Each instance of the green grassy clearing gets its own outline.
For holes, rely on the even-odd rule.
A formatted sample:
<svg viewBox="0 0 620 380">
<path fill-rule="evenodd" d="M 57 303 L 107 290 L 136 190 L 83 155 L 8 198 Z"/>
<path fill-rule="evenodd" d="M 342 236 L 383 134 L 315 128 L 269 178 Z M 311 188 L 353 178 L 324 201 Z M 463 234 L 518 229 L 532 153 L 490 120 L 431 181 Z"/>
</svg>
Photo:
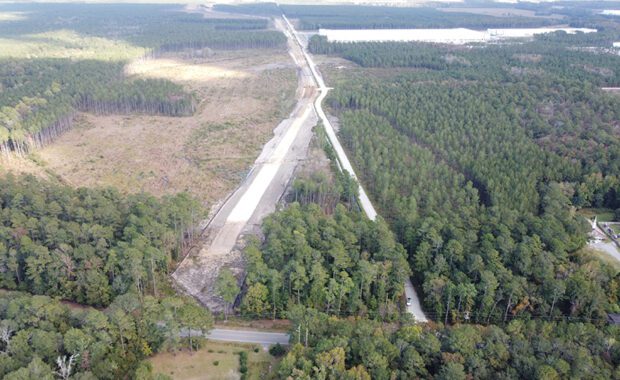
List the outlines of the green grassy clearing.
<svg viewBox="0 0 620 380">
<path fill-rule="evenodd" d="M 620 271 L 620 262 L 616 260 L 612 257 L 604 252 L 592 248 L 586 247 L 579 251 L 579 255 L 580 254 L 596 258 L 616 269 L 618 271 Z"/>
<path fill-rule="evenodd" d="M 579 210 L 578 209 L 578 213 L 589 219 L 594 218 L 592 217 L 597 216 L 598 222 L 605 222 L 614 221 L 614 210 L 606 208 L 583 208 Z"/>
<path fill-rule="evenodd" d="M 193 380 L 202 379 L 207 380 L 238 379 L 240 375 L 239 370 L 239 357 L 238 352 L 243 351 L 248 352 L 248 379 L 252 380 L 267 379 L 271 377 L 270 368 L 273 368 L 276 360 L 258 345 L 230 343 L 207 341 L 202 349 L 192 353 L 185 351 L 175 353 L 160 353 L 149 359 L 153 367 L 153 373 L 161 373 L 179 380 Z M 255 348 L 260 350 L 254 353 Z"/>
</svg>

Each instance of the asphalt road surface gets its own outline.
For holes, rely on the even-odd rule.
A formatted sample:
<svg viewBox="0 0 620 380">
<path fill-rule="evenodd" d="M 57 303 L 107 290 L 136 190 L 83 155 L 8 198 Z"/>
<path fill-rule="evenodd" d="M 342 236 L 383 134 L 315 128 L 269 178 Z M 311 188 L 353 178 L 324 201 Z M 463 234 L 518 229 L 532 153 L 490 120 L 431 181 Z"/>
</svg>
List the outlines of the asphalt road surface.
<svg viewBox="0 0 620 380">
<path fill-rule="evenodd" d="M 370 220 L 376 220 L 377 213 L 356 175 L 352 166 L 344 150 L 339 141 L 332 125 L 322 109 L 322 102 L 330 89 L 325 84 L 310 54 L 304 46 L 293 26 L 285 16 L 283 15 L 289 34 L 294 36 L 296 42 L 303 53 L 307 65 L 319 89 L 320 93 L 314 103 L 315 110 L 323 124 L 327 135 L 336 153 L 340 169 L 347 172 L 351 176 L 357 180 L 361 207 Z M 407 311 L 413 315 L 416 321 L 421 322 L 427 322 L 428 320 L 421 307 L 420 300 L 409 278 L 408 278 L 405 284 L 405 294 L 407 298 Z"/>
<path fill-rule="evenodd" d="M 285 333 L 266 332 L 238 330 L 218 329 L 212 329 L 206 336 L 208 339 L 220 341 L 237 342 L 260 344 L 264 346 L 268 346 L 277 344 L 288 345 L 289 341 L 289 335 Z"/>
<path fill-rule="evenodd" d="M 607 241 L 600 241 L 588 244 L 590 247 L 597 250 L 602 252 L 608 255 L 616 260 L 620 261 L 620 252 L 617 247 L 615 242 L 609 240 L 607 236 L 599 226 L 595 224 L 595 230 L 596 234 Z"/>
<path fill-rule="evenodd" d="M 252 330 L 237 330 L 216 328 L 203 335 L 208 339 L 218 341 L 248 343 L 260 344 L 264 346 L 269 346 L 277 344 L 285 345 L 289 345 L 289 336 L 287 333 L 267 332 Z M 192 336 L 198 336 L 202 335 L 200 330 L 181 330 L 180 335 L 182 337 L 188 337 L 190 331 Z"/>
</svg>

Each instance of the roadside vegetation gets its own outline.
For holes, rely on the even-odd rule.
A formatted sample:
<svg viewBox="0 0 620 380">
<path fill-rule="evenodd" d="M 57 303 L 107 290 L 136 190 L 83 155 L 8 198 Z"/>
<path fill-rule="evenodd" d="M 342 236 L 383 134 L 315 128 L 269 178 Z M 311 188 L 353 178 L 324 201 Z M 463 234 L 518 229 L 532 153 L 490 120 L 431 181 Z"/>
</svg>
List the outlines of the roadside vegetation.
<svg viewBox="0 0 620 380">
<path fill-rule="evenodd" d="M 2 268 L 0 275 L 0 286 L 7 289 L 20 290 L 61 298 L 88 305 L 106 307 L 117 296 L 131 291 L 141 296 L 149 294 L 157 296 L 161 291 L 157 284 L 165 280 L 169 270 L 193 242 L 195 226 L 203 214 L 198 202 L 183 194 L 158 200 L 146 194 L 124 197 L 112 189 L 73 189 L 66 186 L 56 185 L 31 177 L 17 177 L 8 176 L 0 179 L 0 264 Z"/>
<path fill-rule="evenodd" d="M 193 300 L 179 296 L 169 287 L 167 273 L 191 241 L 193 229 L 200 212 L 197 202 L 182 194 L 159 201 L 145 194 L 124 198 L 112 189 L 74 189 L 27 177 L 8 177 L 0 179 L 0 284 L 1 288 L 27 292 L 3 291 L 0 295 L 0 327 L 3 353 L 0 357 L 0 376 L 7 378 L 51 378 L 56 370 L 84 378 L 115 379 L 129 374 L 148 373 L 149 369 L 141 365 L 141 360 L 159 351 L 177 350 L 184 346 L 190 351 L 201 339 L 182 338 L 180 331 L 188 328 L 205 331 L 211 327 L 213 321 L 210 313 Z M 70 307 L 58 300 L 65 300 L 80 307 Z"/>
<path fill-rule="evenodd" d="M 72 307 L 53 298 L 22 293 L 1 291 L 0 296 L 0 325 L 2 354 L 0 358 L 0 375 L 5 379 L 53 379 L 62 374 L 60 378 L 101 379 L 137 378 L 144 379 L 152 378 L 151 366 L 141 361 L 157 352 L 177 351 L 183 348 L 189 350 L 190 339 L 180 337 L 180 332 L 189 328 L 206 331 L 212 327 L 212 316 L 192 299 L 186 299 L 177 295 L 159 298 L 128 293 L 117 297 L 105 310 L 86 307 Z M 201 342 L 197 339 L 193 343 L 197 347 Z"/>
<path fill-rule="evenodd" d="M 448 380 L 511 378 L 534 379 L 550 379 L 573 378 L 592 379 L 601 378 L 616 379 L 620 374 L 618 369 L 619 353 L 617 342 L 617 327 L 602 327 L 580 322 L 556 322 L 537 320 L 514 320 L 503 326 L 492 325 L 462 324 L 451 326 L 426 326 L 405 324 L 396 329 L 377 321 L 354 317 L 339 319 L 323 314 L 308 314 L 307 310 L 300 309 L 292 315 L 297 325 L 307 327 L 309 332 L 306 339 L 302 334 L 301 343 L 294 345 L 280 363 L 278 371 L 279 378 L 318 379 L 402 379 L 429 378 Z"/>
<path fill-rule="evenodd" d="M 358 315 L 391 320 L 398 319 L 400 302 L 404 291 L 403 284 L 409 273 L 404 250 L 394 239 L 386 224 L 370 222 L 358 212 L 348 212 L 342 204 L 338 206 L 333 215 L 326 215 L 315 203 L 304 206 L 293 204 L 263 222 L 264 243 L 259 247 L 254 241 L 245 250 L 248 274 L 246 278 L 248 289 L 241 306 L 242 312 L 251 316 L 266 317 L 286 317 L 292 305 L 304 305 L 331 315 Z"/>
</svg>

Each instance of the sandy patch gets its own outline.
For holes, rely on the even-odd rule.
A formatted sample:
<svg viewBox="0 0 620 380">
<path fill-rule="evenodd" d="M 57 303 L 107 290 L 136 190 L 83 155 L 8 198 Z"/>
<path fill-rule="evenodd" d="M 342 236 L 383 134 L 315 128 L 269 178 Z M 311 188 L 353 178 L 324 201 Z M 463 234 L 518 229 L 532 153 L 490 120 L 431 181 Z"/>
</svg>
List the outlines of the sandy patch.
<svg viewBox="0 0 620 380">
<path fill-rule="evenodd" d="M 248 76 L 248 73 L 207 64 L 195 64 L 173 59 L 141 59 L 128 64 L 125 69 L 125 75 L 135 75 L 143 77 L 165 79 L 184 82 L 188 81 L 195 82 L 206 82 L 215 79 L 238 78 L 244 78 Z"/>
<path fill-rule="evenodd" d="M 3 21 L 18 21 L 25 20 L 26 18 L 26 13 L 24 12 L 0 12 L 0 22 Z"/>
</svg>

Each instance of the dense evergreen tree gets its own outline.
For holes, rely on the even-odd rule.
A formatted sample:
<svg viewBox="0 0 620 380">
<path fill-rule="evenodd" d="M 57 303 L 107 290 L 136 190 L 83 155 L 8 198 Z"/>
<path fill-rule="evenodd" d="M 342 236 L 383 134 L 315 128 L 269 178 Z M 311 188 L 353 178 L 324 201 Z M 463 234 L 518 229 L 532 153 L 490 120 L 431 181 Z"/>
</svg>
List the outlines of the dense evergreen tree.
<svg viewBox="0 0 620 380">
<path fill-rule="evenodd" d="M 254 241 L 247 247 L 245 253 L 248 264 L 246 281 L 247 291 L 241 306 L 243 313 L 254 316 L 287 316 L 286 312 L 294 305 L 306 305 L 330 314 L 339 315 L 355 314 L 392 320 L 398 316 L 400 303 L 404 291 L 403 284 L 409 271 L 402 246 L 396 243 L 386 224 L 382 222 L 376 223 L 365 220 L 359 212 L 348 212 L 341 203 L 336 207 L 333 215 L 328 215 L 315 204 L 304 206 L 294 204 L 265 221 L 263 227 L 265 242 L 260 246 Z"/>
<path fill-rule="evenodd" d="M 3 288 L 25 290 L 33 293 L 59 297 L 84 304 L 106 306 L 117 296 L 132 290 L 141 295 L 151 294 L 158 295 L 158 283 L 193 238 L 193 229 L 201 214 L 198 202 L 183 194 L 158 200 L 145 194 L 123 197 L 111 189 L 73 189 L 44 182 L 31 177 L 16 178 L 10 177 L 0 179 L 0 283 Z"/>
<path fill-rule="evenodd" d="M 180 330 L 189 327 L 206 330 L 212 327 L 212 318 L 208 311 L 195 304 L 195 300 L 178 297 L 157 299 L 150 296 L 140 297 L 134 293 L 120 296 L 105 311 L 84 307 L 71 307 L 46 296 L 34 296 L 22 293 L 3 291 L 0 295 L 0 375 L 5 379 L 50 379 L 55 378 L 106 379 L 135 378 L 134 374 L 139 368 L 141 360 L 155 352 L 166 350 L 176 350 L 183 343 L 179 337 Z"/>
<path fill-rule="evenodd" d="M 293 324 L 291 331 L 293 346 L 280 364 L 278 370 L 279 378 L 314 379 L 414 379 L 419 378 L 452 379 L 552 379 L 569 378 L 592 379 L 620 379 L 620 330 L 617 326 L 600 329 L 592 324 L 537 321 L 512 321 L 504 329 L 494 326 L 460 325 L 449 327 L 436 327 L 405 324 L 397 329 L 367 319 L 353 318 L 339 319 L 298 306 L 291 314 Z"/>
<path fill-rule="evenodd" d="M 478 28 L 538 27 L 552 24 L 553 20 L 543 18 L 527 17 L 502 17 L 461 12 L 443 12 L 437 9 L 428 7 L 363 6 L 357 5 L 303 5 L 265 3 L 261 4 L 251 4 L 231 5 L 217 4 L 214 9 L 230 12 L 250 14 L 254 15 L 258 14 L 279 16 L 282 12 L 291 18 L 299 20 L 299 28 L 309 30 L 322 28 L 339 29 L 358 29 L 419 28 L 444 28 L 459 27 Z"/>
<path fill-rule="evenodd" d="M 557 35 L 515 45 L 471 49 L 425 44 L 330 44 L 321 39 L 313 42 L 316 51 L 353 57 L 366 66 L 418 66 L 426 69 L 392 76 L 353 75 L 340 81 L 328 102 L 341 117 L 341 137 L 371 195 L 409 253 L 409 261 L 424 296 L 424 303 L 432 316 L 444 322 L 471 320 L 478 322 L 504 322 L 517 317 L 544 316 L 550 318 L 575 317 L 604 321 L 608 311 L 618 311 L 618 272 L 575 252 L 585 244 L 587 226 L 574 212 L 575 207 L 592 206 L 617 208 L 620 142 L 614 129 L 620 117 L 620 99 L 596 87 L 618 85 L 620 59 L 613 55 L 566 48 L 593 43 L 578 36 Z"/>
</svg>

